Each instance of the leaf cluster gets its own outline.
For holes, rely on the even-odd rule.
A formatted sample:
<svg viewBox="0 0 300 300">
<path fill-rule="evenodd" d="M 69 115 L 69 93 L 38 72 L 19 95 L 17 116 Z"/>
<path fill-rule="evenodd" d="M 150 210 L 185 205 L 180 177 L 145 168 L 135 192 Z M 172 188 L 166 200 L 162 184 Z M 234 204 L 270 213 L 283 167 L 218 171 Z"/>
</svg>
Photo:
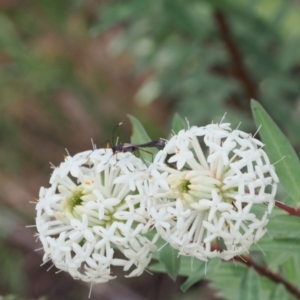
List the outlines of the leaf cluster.
<svg viewBox="0 0 300 300">
<path fill-rule="evenodd" d="M 298 13 L 299 9 L 296 3 L 281 0 L 275 1 L 245 1 L 228 0 L 224 1 L 190 0 L 164 0 L 160 1 L 144 0 L 131 0 L 127 1 L 107 1 L 100 7 L 97 21 L 91 31 L 94 35 L 104 33 L 111 28 L 118 28 L 118 33 L 108 49 L 113 55 L 128 54 L 132 57 L 134 71 L 138 74 L 147 74 L 146 79 L 136 94 L 136 102 L 145 105 L 157 99 L 165 99 L 172 102 L 175 111 L 179 111 L 193 123 L 202 124 L 221 118 L 225 111 L 232 114 L 231 118 L 236 124 L 242 120 L 245 125 L 249 124 L 250 112 L 250 99 L 255 98 L 264 104 L 293 142 L 297 143 L 297 134 L 300 128 L 299 119 L 296 109 L 300 89 L 299 84 L 300 38 Z"/>
</svg>

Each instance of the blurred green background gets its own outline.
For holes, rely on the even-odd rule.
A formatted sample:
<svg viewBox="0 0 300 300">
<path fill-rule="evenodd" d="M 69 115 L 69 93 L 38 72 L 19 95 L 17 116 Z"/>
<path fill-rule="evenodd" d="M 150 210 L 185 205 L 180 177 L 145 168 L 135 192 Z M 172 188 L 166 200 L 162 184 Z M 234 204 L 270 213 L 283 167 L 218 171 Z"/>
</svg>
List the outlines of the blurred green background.
<svg viewBox="0 0 300 300">
<path fill-rule="evenodd" d="M 91 148 L 91 137 L 99 147 L 110 139 L 114 126 L 120 122 L 125 122 L 117 131 L 121 141 L 128 142 L 130 138 L 130 124 L 126 114 L 133 115 L 140 119 L 153 139 L 169 136 L 172 119 L 175 112 L 189 119 L 191 124 L 204 125 L 212 121 L 219 122 L 226 111 L 226 120 L 237 126 L 242 121 L 241 128 L 255 133 L 250 111 L 250 98 L 261 102 L 298 150 L 300 126 L 300 5 L 299 1 L 273 0 L 209 0 L 130 0 L 126 1 L 84 0 L 41 0 L 37 1 L 17 0 L 0 0 L 0 190 L 1 250 L 0 295 L 16 294 L 26 298 L 36 299 L 45 296 L 49 299 L 87 299 L 89 286 L 74 280 L 67 274 L 52 269 L 48 272 L 49 265 L 41 267 L 42 251 L 33 251 L 41 246 L 33 238 L 34 228 L 24 228 L 29 224 L 34 224 L 34 205 L 30 204 L 37 197 L 40 186 L 48 186 L 50 170 L 49 162 L 58 165 L 63 159 L 66 147 L 71 154 Z M 91 299 L 209 299 L 217 299 L 217 294 L 211 290 L 206 282 L 199 283 L 186 294 L 180 294 L 180 285 L 184 279 L 179 277 L 175 284 L 166 275 L 145 273 L 142 277 L 131 279 L 119 278 L 111 283 L 94 286 Z"/>
</svg>

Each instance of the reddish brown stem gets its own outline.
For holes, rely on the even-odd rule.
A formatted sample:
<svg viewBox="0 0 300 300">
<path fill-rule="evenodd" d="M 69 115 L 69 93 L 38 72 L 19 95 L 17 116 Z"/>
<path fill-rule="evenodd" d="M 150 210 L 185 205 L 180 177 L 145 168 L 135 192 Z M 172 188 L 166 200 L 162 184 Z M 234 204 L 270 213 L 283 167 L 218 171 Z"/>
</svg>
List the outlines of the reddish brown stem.
<svg viewBox="0 0 300 300">
<path fill-rule="evenodd" d="M 251 99 L 252 98 L 257 99 L 257 89 L 255 84 L 248 75 L 243 64 L 243 60 L 241 55 L 232 37 L 229 26 L 225 17 L 223 13 L 219 11 L 216 11 L 215 16 L 216 21 L 228 52 L 231 58 L 233 65 L 233 72 L 235 77 L 240 80 L 244 87 L 247 98 Z"/>
<path fill-rule="evenodd" d="M 283 278 L 277 273 L 272 272 L 272 271 L 265 267 L 263 267 L 257 264 L 248 256 L 236 256 L 233 260 L 238 261 L 250 267 L 254 268 L 255 271 L 262 276 L 266 277 L 273 281 L 273 282 L 281 284 L 294 296 L 298 299 L 300 299 L 300 291 L 293 285 L 287 281 Z"/>
<path fill-rule="evenodd" d="M 229 261 L 238 261 L 248 267 L 252 267 L 256 272 L 262 276 L 266 277 L 272 281 L 276 283 L 282 284 L 286 289 L 288 291 L 292 294 L 295 298 L 300 300 L 300 291 L 297 289 L 298 288 L 283 278 L 277 273 L 272 272 L 271 270 L 266 267 L 263 267 L 259 265 L 252 260 L 250 256 L 235 256 L 234 258 Z M 222 249 L 216 244 L 214 244 L 212 248 L 215 250 L 221 251 L 224 249 Z"/>
<path fill-rule="evenodd" d="M 300 217 L 300 209 L 298 208 L 293 208 L 289 206 L 288 206 L 285 204 L 276 200 L 275 202 L 275 206 L 285 211 L 289 214 L 291 215 Z"/>
</svg>

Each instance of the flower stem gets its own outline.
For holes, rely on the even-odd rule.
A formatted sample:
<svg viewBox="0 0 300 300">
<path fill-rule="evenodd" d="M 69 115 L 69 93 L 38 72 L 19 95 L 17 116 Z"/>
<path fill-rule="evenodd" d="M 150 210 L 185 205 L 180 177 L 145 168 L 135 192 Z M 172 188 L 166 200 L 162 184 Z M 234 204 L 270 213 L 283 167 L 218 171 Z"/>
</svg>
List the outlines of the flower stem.
<svg viewBox="0 0 300 300">
<path fill-rule="evenodd" d="M 276 200 L 275 201 L 275 206 L 287 212 L 288 214 L 300 217 L 300 209 L 298 208 L 294 208 L 287 205 L 283 203 Z"/>
</svg>

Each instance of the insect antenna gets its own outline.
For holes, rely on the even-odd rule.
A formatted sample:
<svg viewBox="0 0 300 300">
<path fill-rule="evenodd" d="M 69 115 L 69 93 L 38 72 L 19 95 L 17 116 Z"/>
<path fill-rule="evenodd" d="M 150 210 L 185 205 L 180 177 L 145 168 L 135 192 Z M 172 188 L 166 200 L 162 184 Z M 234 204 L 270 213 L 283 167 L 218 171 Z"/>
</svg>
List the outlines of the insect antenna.
<svg viewBox="0 0 300 300">
<path fill-rule="evenodd" d="M 114 127 L 112 134 L 111 143 L 111 147 L 116 145 L 116 143 L 118 142 L 117 140 L 115 144 L 115 139 L 114 138 L 115 132 L 119 126 L 120 126 L 124 123 L 122 122 L 119 123 L 119 124 Z"/>
</svg>

